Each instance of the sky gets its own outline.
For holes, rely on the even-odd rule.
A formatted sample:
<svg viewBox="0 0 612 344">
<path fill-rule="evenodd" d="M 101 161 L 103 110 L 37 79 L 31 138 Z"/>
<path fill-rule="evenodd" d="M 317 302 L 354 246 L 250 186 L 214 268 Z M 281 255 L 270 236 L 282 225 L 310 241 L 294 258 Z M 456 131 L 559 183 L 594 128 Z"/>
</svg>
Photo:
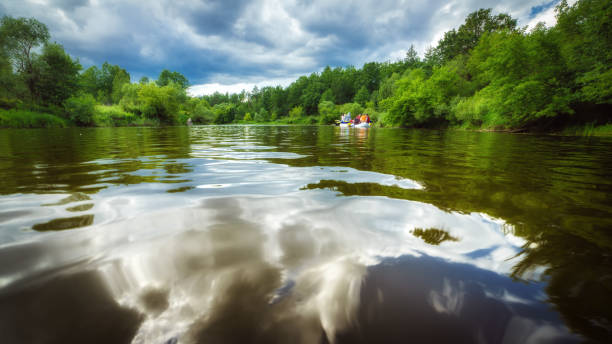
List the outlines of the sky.
<svg viewBox="0 0 612 344">
<path fill-rule="evenodd" d="M 299 76 L 321 71 L 325 66 L 344 67 L 351 65 L 359 68 L 366 62 L 395 61 L 403 57 L 412 44 L 422 57 L 426 49 L 435 45 L 445 32 L 461 25 L 468 14 L 481 8 L 491 8 L 497 13 L 507 13 L 518 20 L 518 25 L 532 27 L 541 20 L 550 26 L 554 24 L 554 6 L 559 0 L 411 0 L 360 0 L 146 0 L 5 0 L 0 3 L 0 14 L 15 17 L 34 17 L 48 26 L 52 41 L 62 44 L 68 53 L 79 60 L 85 68 L 107 61 L 126 69 L 135 81 L 145 75 L 155 80 L 163 68 L 180 72 L 188 78 L 192 86 L 189 91 L 193 95 L 231 92 L 249 91 L 255 86 L 287 86 Z"/>
</svg>

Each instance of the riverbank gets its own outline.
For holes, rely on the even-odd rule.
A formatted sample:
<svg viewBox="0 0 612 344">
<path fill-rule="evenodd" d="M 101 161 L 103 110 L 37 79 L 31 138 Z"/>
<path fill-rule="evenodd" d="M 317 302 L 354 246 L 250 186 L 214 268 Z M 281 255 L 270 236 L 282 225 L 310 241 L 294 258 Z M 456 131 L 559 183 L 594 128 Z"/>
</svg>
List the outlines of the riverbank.
<svg viewBox="0 0 612 344">
<path fill-rule="evenodd" d="M 74 127 L 80 126 L 70 120 L 54 114 L 20 109 L 12 109 L 8 110 L 0 109 L 0 128 L 51 128 Z M 124 111 L 119 105 L 96 105 L 92 120 L 92 127 L 119 127 L 142 126 L 160 126 L 159 120 L 144 118 L 136 114 Z M 612 123 L 601 125 L 593 123 L 588 123 L 583 125 L 574 125 L 552 131 L 536 132 L 566 136 L 612 136 Z M 262 122 L 239 120 L 233 124 L 254 125 L 316 125 L 321 123 L 321 116 L 305 116 L 300 118 L 288 117 L 282 117 L 275 121 Z M 516 133 L 537 133 L 530 131 L 519 131 L 510 129 L 451 127 L 447 129 L 474 131 Z M 187 117 L 181 116 L 178 125 L 185 125 Z M 373 123 L 373 127 L 379 127 L 379 123 Z"/>
<path fill-rule="evenodd" d="M 84 126 L 79 125 L 69 118 L 49 112 L 43 112 L 24 109 L 0 109 L 0 128 L 55 128 Z M 91 121 L 89 126 L 98 127 L 114 127 L 137 126 L 160 126 L 160 121 L 153 119 L 145 118 L 129 112 L 123 111 L 120 106 L 114 105 L 109 106 L 103 105 L 96 105 L 94 112 L 91 117 Z"/>
</svg>

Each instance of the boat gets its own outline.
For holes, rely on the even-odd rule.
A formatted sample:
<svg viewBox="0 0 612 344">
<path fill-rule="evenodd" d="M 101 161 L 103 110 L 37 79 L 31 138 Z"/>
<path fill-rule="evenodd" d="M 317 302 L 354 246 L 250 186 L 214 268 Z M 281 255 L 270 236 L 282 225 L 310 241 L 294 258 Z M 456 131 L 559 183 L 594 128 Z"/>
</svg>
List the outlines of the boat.
<svg viewBox="0 0 612 344">
<path fill-rule="evenodd" d="M 370 123 L 364 122 L 356 124 L 349 122 L 340 122 L 339 125 L 340 127 L 347 128 L 370 128 Z"/>
<path fill-rule="evenodd" d="M 357 124 L 354 124 L 353 127 L 355 128 L 370 128 L 370 123 L 368 122 L 361 122 Z"/>
</svg>

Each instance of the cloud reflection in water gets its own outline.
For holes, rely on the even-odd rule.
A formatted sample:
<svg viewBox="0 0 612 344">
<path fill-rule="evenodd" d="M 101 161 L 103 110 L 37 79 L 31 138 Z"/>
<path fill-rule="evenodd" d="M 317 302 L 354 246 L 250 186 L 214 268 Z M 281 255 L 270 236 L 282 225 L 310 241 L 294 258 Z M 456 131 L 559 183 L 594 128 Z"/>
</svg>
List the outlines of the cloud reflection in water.
<svg viewBox="0 0 612 344">
<path fill-rule="evenodd" d="M 501 274 L 506 274 L 515 263 L 509 259 L 519 251 L 520 239 L 504 234 L 503 222 L 478 214 L 448 213 L 428 204 L 382 197 L 339 197 L 327 190 L 301 190 L 274 196 L 217 196 L 198 201 L 198 205 L 167 210 L 74 232 L 20 245 L 19 250 L 0 250 L 0 260 L 31 250 L 34 254 L 25 261 L 14 260 L 15 269 L 2 273 L 5 289 L 0 299 L 15 298 L 11 292 L 23 289 L 24 283 L 42 290 L 51 282 L 41 277 L 52 268 L 63 272 L 89 271 L 100 279 L 120 306 L 115 312 L 143 314 L 142 323 L 135 325 L 133 343 L 163 342 L 173 338 L 182 343 L 225 342 L 350 342 L 368 339 L 373 325 L 390 329 L 378 323 L 386 314 L 370 310 L 369 318 L 362 312 L 396 302 L 402 317 L 408 316 L 414 322 L 400 326 L 407 335 L 414 329 L 437 325 L 450 333 L 461 328 L 459 338 L 475 340 L 483 335 L 473 321 L 474 313 L 464 313 L 472 307 L 494 315 L 507 314 L 497 324 L 502 330 L 494 333 L 506 333 L 518 325 L 525 334 L 508 342 L 520 342 L 548 326 L 554 339 L 565 335 L 552 318 L 547 322 L 513 314 L 516 307 L 532 308 L 547 315 L 542 303 L 534 299 L 541 286 L 530 286 L 530 292 L 516 296 L 501 286 L 516 285 Z M 429 245 L 410 233 L 415 228 L 443 228 L 461 241 Z M 413 291 L 422 296 L 405 298 L 397 288 Z M 18 328 L 29 324 L 8 320 L 7 326 Z M 485 304 L 495 304 L 502 312 L 486 310 Z M 485 343 L 500 338 L 484 333 Z M 372 338 L 391 338 L 376 332 Z M 531 304 L 513 302 L 521 299 L 530 300 Z M 371 287 L 376 289 L 374 296 L 367 296 Z M 51 307 L 41 301 L 40 309 Z M 352 337 L 361 332 L 364 338 Z"/>
</svg>

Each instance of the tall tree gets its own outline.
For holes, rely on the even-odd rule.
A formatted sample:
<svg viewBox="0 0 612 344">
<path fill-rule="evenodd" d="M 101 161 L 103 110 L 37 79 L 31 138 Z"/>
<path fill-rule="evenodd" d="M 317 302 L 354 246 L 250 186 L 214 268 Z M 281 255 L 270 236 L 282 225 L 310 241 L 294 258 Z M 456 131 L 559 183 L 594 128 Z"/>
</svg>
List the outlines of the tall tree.
<svg viewBox="0 0 612 344">
<path fill-rule="evenodd" d="M 158 86 L 165 86 L 172 82 L 180 86 L 181 88 L 185 89 L 190 86 L 188 80 L 185 76 L 178 72 L 171 72 L 165 68 L 160 74 L 156 82 Z"/>
<path fill-rule="evenodd" d="M 464 23 L 457 30 L 453 29 L 445 33 L 443 38 L 439 41 L 438 46 L 428 53 L 429 58 L 440 63 L 448 61 L 461 54 L 466 54 L 476 46 L 480 38 L 484 33 L 505 30 L 515 30 L 517 21 L 507 14 L 502 13 L 495 15 L 491 15 L 492 9 L 480 9 L 469 14 Z"/>
<path fill-rule="evenodd" d="M 47 28 L 44 24 L 33 18 L 13 18 L 5 15 L 0 22 L 0 40 L 3 49 L 8 59 L 27 86 L 31 97 L 33 97 L 37 76 L 34 69 L 35 54 L 33 49 L 45 43 L 49 40 L 50 36 Z"/>
<path fill-rule="evenodd" d="M 561 34 L 561 45 L 563 54 L 567 61 L 568 68 L 576 74 L 576 83 L 580 94 L 578 98 L 582 101 L 588 101 L 597 104 L 612 104 L 612 2 L 604 0 L 581 0 L 570 6 L 563 0 L 557 8 L 557 25 L 555 29 Z"/>
<path fill-rule="evenodd" d="M 73 61 L 71 57 L 66 53 L 61 45 L 53 43 L 54 44 L 46 44 L 43 49 L 41 56 L 37 59 L 36 68 L 38 69 L 39 79 L 35 86 L 35 94 L 41 101 L 44 104 L 62 105 L 64 101 L 77 91 L 78 87 L 79 73 L 81 66 L 78 61 Z"/>
</svg>

